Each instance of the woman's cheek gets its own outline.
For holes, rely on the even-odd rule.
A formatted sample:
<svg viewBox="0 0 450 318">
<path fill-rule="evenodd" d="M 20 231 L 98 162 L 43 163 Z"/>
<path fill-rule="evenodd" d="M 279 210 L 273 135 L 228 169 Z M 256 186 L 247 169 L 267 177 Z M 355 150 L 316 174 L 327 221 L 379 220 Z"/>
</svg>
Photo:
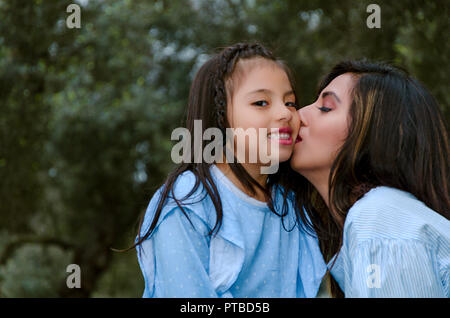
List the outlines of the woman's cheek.
<svg viewBox="0 0 450 318">
<path fill-rule="evenodd" d="M 335 161 L 334 160 L 340 151 L 342 147 L 345 142 L 347 135 L 347 128 L 345 127 L 341 127 L 344 125 L 340 125 L 336 124 L 334 129 L 332 129 L 324 130 L 325 134 L 322 136 L 323 140 L 327 140 L 327 146 L 326 144 L 327 151 L 330 155 L 331 157 L 331 161 Z"/>
</svg>

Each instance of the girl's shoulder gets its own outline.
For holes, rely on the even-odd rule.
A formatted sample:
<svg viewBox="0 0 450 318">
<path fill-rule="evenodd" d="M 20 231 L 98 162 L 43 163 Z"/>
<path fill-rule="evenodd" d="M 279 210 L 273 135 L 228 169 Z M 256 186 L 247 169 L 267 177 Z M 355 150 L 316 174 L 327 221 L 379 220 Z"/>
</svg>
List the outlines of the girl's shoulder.
<svg viewBox="0 0 450 318">
<path fill-rule="evenodd" d="M 185 171 L 177 177 L 171 189 L 163 199 L 165 185 L 162 185 L 153 195 L 147 207 L 142 228 L 144 231 L 149 228 L 156 214 L 156 212 L 161 201 L 164 200 L 158 219 L 157 226 L 164 221 L 165 218 L 173 213 L 183 213 L 188 217 L 194 214 L 197 217 L 206 224 L 210 223 L 211 215 L 211 211 L 214 212 L 214 207 L 210 198 L 207 194 L 205 188 L 200 180 L 197 181 L 196 175 L 191 171 Z"/>
<path fill-rule="evenodd" d="M 201 201 L 205 197 L 206 191 L 203 184 L 193 172 L 188 170 L 179 175 L 174 183 L 172 190 L 167 198 L 166 204 L 176 204 L 176 200 L 183 202 L 183 205 L 192 205 L 197 203 Z M 162 187 L 157 191 L 162 191 L 164 187 Z"/>
<path fill-rule="evenodd" d="M 370 190 L 349 209 L 345 222 L 344 229 L 345 235 L 355 238 L 360 241 L 362 239 L 413 239 L 423 241 L 435 241 L 443 238 L 448 241 L 450 240 L 450 221 L 427 206 L 410 193 L 395 188 L 383 186 L 379 186 Z"/>
</svg>

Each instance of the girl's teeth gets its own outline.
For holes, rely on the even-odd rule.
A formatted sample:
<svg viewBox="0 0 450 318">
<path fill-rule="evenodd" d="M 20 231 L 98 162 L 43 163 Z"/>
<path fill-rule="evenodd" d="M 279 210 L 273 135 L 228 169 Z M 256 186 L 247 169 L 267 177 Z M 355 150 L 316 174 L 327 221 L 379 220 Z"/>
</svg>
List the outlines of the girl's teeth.
<svg viewBox="0 0 450 318">
<path fill-rule="evenodd" d="M 269 138 L 284 139 L 289 139 L 290 137 L 290 135 L 286 133 L 280 133 L 282 134 L 277 133 L 273 133 L 268 136 Z"/>
</svg>

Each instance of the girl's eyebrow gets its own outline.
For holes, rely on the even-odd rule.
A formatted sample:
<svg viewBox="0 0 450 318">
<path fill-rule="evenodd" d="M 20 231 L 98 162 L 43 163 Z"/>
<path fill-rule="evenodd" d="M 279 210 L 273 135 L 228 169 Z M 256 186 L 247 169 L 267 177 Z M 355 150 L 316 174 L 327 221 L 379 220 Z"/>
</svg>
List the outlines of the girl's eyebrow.
<svg viewBox="0 0 450 318">
<path fill-rule="evenodd" d="M 271 90 L 267 89 L 258 89 L 248 93 L 248 95 L 256 93 L 261 93 L 272 94 L 273 92 Z M 287 96 L 295 94 L 293 90 L 290 90 L 288 91 L 283 94 L 283 98 L 285 98 Z"/>
<path fill-rule="evenodd" d="M 294 91 L 292 90 L 289 91 L 285 93 L 284 92 L 283 98 L 285 98 L 287 96 L 291 95 L 295 95 Z"/>
<path fill-rule="evenodd" d="M 327 91 L 322 93 L 322 98 L 325 98 L 327 96 L 332 96 L 336 99 L 338 103 L 341 103 L 341 100 L 339 98 L 334 92 L 330 91 Z"/>
</svg>

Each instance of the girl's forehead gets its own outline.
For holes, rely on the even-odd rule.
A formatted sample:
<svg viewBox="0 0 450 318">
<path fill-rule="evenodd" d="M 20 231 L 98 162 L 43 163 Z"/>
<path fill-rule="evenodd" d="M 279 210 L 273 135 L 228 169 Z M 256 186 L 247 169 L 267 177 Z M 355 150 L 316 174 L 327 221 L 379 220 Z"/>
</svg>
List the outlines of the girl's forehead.
<svg viewBox="0 0 450 318">
<path fill-rule="evenodd" d="M 236 77 L 244 75 L 248 73 L 257 68 L 267 67 L 272 68 L 280 68 L 280 65 L 275 61 L 271 60 L 261 57 L 256 57 L 252 58 L 246 59 L 241 59 L 237 62 L 234 70 L 231 76 L 232 77 Z"/>
<path fill-rule="evenodd" d="M 226 81 L 227 92 L 231 95 L 236 89 L 242 85 L 246 78 L 248 78 L 251 73 L 256 70 L 261 71 L 261 69 L 270 69 L 270 71 L 275 70 L 281 70 L 284 72 L 285 70 L 275 61 L 261 57 L 253 57 L 255 58 L 244 59 L 240 59 L 236 64 L 232 74 Z"/>
</svg>

